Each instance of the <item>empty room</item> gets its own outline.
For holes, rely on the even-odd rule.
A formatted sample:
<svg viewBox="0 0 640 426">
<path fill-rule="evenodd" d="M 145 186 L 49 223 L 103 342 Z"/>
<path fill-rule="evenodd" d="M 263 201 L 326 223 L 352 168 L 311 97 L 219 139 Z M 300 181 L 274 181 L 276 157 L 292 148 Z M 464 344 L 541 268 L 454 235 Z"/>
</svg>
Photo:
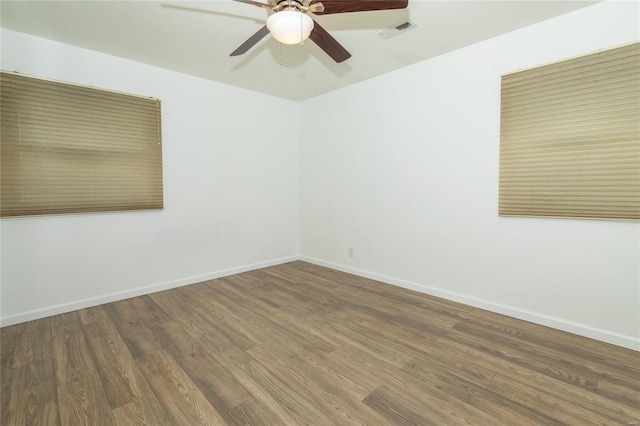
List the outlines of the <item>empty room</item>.
<svg viewBox="0 0 640 426">
<path fill-rule="evenodd" d="M 0 1 L 0 425 L 8 425 L 476 425 L 639 425 L 640 415 L 640 1 L 221 0 L 211 1 Z"/>
</svg>

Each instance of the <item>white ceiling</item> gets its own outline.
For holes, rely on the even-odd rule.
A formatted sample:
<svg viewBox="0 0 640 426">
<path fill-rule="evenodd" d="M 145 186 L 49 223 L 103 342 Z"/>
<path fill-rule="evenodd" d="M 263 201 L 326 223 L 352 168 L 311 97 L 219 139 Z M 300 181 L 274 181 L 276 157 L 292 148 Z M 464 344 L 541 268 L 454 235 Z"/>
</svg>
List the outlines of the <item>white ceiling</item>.
<svg viewBox="0 0 640 426">
<path fill-rule="evenodd" d="M 302 47 L 281 45 L 268 36 L 243 56 L 229 57 L 232 51 L 264 25 L 268 13 L 265 9 L 229 0 L 203 1 L 2 1 L 0 5 L 1 27 L 109 54 L 292 100 L 302 100 L 418 62 L 473 43 L 526 26 L 590 5 L 596 1 L 442 1 L 410 0 L 408 9 L 315 16 L 316 21 L 331 33 L 353 56 L 346 61 L 337 65 L 309 39 Z M 409 21 L 419 26 L 390 40 L 378 36 L 377 31 Z"/>
</svg>

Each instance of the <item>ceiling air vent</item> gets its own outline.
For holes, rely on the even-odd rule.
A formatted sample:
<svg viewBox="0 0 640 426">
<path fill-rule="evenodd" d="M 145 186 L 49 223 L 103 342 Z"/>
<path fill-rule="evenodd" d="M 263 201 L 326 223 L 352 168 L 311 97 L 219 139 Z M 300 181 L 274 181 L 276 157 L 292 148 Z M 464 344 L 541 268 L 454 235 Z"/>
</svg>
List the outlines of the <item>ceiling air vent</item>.
<svg viewBox="0 0 640 426">
<path fill-rule="evenodd" d="M 385 29 L 378 32 L 377 34 L 386 39 L 389 39 L 414 28 L 418 26 L 411 21 L 407 21 L 394 27 Z"/>
</svg>

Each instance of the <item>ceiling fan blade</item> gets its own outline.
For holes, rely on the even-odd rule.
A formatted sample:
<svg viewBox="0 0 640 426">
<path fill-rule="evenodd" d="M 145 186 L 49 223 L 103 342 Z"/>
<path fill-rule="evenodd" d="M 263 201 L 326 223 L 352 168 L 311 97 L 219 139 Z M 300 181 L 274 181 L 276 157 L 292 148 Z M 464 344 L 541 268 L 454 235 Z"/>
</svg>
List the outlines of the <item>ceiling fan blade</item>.
<svg viewBox="0 0 640 426">
<path fill-rule="evenodd" d="M 315 21 L 314 26 L 309 38 L 313 41 L 336 62 L 340 63 L 351 57 L 350 53 L 332 36 L 321 26 Z"/>
<path fill-rule="evenodd" d="M 265 25 L 230 54 L 230 56 L 237 56 L 241 55 L 245 53 L 252 47 L 269 33 L 268 29 Z"/>
<path fill-rule="evenodd" d="M 315 3 L 309 6 L 306 7 L 308 7 L 308 11 L 312 13 L 319 13 L 317 14 L 324 12 L 324 5 L 320 2 L 316 3 Z"/>
<path fill-rule="evenodd" d="M 234 0 L 234 1 L 248 4 L 256 6 L 265 8 L 271 10 L 272 10 L 272 6 L 270 4 L 262 3 L 257 1 L 251 0 Z"/>
<path fill-rule="evenodd" d="M 311 2 L 311 6 L 316 3 L 321 2 L 324 6 L 324 12 L 313 12 L 319 15 L 355 12 L 398 9 L 405 9 L 408 5 L 408 0 L 316 0 Z"/>
</svg>

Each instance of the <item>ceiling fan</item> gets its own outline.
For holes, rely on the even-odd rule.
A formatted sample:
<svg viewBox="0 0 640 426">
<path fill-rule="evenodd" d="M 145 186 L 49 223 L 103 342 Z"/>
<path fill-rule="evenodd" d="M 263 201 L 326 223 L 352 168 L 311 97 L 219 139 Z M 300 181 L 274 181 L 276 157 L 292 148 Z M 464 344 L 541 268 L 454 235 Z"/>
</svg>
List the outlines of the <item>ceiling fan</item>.
<svg viewBox="0 0 640 426">
<path fill-rule="evenodd" d="M 230 56 L 238 56 L 245 53 L 270 32 L 280 42 L 286 44 L 295 44 L 300 43 L 309 38 L 315 43 L 336 62 L 340 63 L 351 57 L 350 53 L 333 37 L 321 26 L 310 17 L 309 13 L 319 15 L 380 10 L 403 9 L 407 7 L 409 0 L 321 0 L 268 0 L 268 4 L 253 0 L 233 0 L 267 9 L 273 12 L 269 17 L 265 25 L 237 48 Z"/>
</svg>

